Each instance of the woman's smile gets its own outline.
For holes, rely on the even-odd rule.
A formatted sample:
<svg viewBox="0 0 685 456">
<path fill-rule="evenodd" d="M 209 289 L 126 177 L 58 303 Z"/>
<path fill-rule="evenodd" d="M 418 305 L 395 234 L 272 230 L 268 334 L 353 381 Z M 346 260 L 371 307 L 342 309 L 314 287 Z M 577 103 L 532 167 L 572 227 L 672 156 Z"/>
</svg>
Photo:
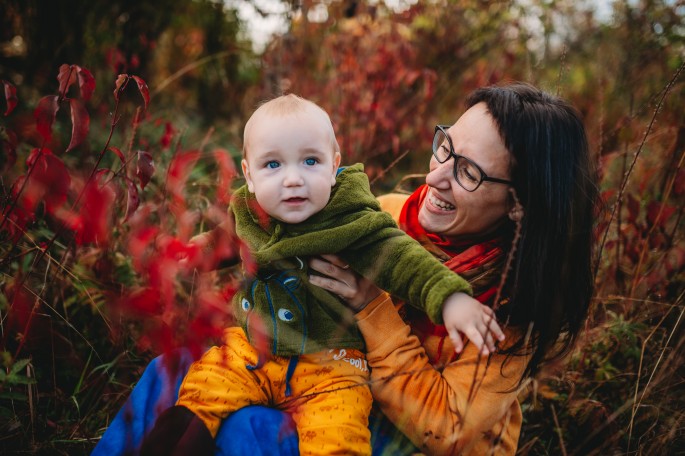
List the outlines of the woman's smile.
<svg viewBox="0 0 685 456">
<path fill-rule="evenodd" d="M 430 204 L 435 208 L 442 212 L 449 212 L 455 210 L 456 208 L 454 205 L 446 201 L 438 196 L 434 193 L 433 189 L 431 189 L 428 194 L 428 198 L 427 199 Z"/>
</svg>

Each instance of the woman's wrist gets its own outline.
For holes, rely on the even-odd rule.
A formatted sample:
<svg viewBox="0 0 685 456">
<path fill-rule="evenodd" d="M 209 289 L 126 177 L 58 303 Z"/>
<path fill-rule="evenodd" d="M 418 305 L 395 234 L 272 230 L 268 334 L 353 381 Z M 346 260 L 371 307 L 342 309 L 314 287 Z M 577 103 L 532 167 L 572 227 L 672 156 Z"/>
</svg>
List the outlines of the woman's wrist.
<svg viewBox="0 0 685 456">
<path fill-rule="evenodd" d="M 371 313 L 375 308 L 379 306 L 386 301 L 390 299 L 390 295 L 386 292 L 380 289 L 380 293 L 374 298 L 366 302 L 364 305 L 357 309 L 355 309 L 355 318 L 360 319 L 365 318 L 365 316 Z"/>
</svg>

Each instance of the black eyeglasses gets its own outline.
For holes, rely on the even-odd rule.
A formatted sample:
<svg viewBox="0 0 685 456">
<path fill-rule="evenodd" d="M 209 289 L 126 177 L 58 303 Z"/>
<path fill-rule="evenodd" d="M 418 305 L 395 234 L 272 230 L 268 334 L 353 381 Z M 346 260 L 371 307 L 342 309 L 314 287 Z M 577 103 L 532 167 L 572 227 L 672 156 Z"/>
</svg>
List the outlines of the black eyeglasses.
<svg viewBox="0 0 685 456">
<path fill-rule="evenodd" d="M 453 144 L 451 139 L 447 132 L 450 126 L 440 125 L 436 125 L 432 148 L 433 153 L 437 161 L 441 164 L 454 157 L 454 162 L 453 173 L 456 181 L 461 187 L 470 192 L 474 191 L 485 181 L 510 185 L 514 185 L 511 181 L 490 177 L 474 162 L 468 158 L 455 153 Z"/>
</svg>

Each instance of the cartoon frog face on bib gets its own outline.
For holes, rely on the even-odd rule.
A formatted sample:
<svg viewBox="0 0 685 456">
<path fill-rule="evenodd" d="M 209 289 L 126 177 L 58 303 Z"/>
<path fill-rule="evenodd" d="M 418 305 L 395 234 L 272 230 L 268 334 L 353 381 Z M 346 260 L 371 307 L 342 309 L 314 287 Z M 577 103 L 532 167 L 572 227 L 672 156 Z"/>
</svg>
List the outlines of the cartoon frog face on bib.
<svg viewBox="0 0 685 456">
<path fill-rule="evenodd" d="M 278 272 L 262 277 L 258 277 L 247 283 L 244 291 L 238 293 L 234 299 L 234 308 L 238 320 L 244 322 L 248 339 L 252 342 L 264 333 L 271 338 L 272 354 L 287 352 L 304 353 L 307 335 L 307 291 L 302 282 L 306 278 L 301 270 L 287 270 Z"/>
</svg>

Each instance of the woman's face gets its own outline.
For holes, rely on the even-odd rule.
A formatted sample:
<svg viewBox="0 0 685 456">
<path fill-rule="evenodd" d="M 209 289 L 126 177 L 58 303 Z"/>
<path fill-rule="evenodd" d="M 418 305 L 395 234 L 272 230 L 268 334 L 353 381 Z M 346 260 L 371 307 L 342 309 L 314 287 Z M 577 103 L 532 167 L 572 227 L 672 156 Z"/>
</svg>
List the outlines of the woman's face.
<svg viewBox="0 0 685 456">
<path fill-rule="evenodd" d="M 432 156 L 430 163 L 430 171 L 426 178 L 426 182 L 429 187 L 428 192 L 420 209 L 418 218 L 421 225 L 426 231 L 448 237 L 467 239 L 471 237 L 479 237 L 495 230 L 506 220 L 510 206 L 509 185 L 484 181 L 474 192 L 468 192 L 457 183 L 453 175 L 454 157 L 441 164 Z M 448 131 L 456 154 L 464 156 L 474 161 L 488 176 L 507 180 L 510 179 L 511 154 L 505 147 L 493 119 L 487 111 L 485 103 L 479 103 L 468 109 Z"/>
</svg>

